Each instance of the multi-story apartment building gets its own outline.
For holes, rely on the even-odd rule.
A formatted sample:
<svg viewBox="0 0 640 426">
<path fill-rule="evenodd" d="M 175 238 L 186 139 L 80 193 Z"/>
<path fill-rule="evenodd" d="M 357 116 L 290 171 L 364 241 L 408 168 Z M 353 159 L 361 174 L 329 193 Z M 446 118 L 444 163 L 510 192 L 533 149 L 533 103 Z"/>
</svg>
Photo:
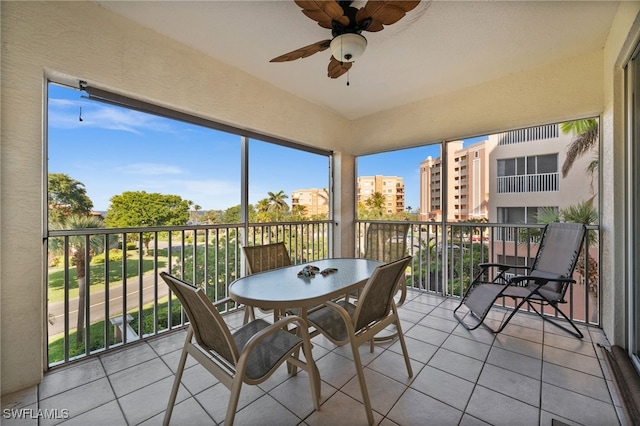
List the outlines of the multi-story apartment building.
<svg viewBox="0 0 640 426">
<path fill-rule="evenodd" d="M 566 148 L 571 143 L 573 135 L 562 134 L 558 123 L 490 135 L 484 140 L 464 148 L 461 141 L 447 143 L 447 178 L 443 180 L 442 158 L 428 158 L 420 163 L 420 220 L 441 221 L 445 196 L 442 191 L 446 191 L 448 221 L 461 221 L 483 218 L 494 223 L 535 223 L 538 211 L 543 208 L 561 209 L 592 198 L 597 182 L 588 182 L 589 177 L 585 170 L 593 158 L 587 154 L 577 159 L 566 177 L 561 176 L 560 169 L 566 157 Z"/>
<path fill-rule="evenodd" d="M 594 157 L 588 154 L 577 159 L 567 176 L 563 177 L 560 171 L 566 157 L 566 148 L 571 143 L 573 135 L 561 133 L 558 123 L 490 135 L 489 140 L 496 144 L 490 155 L 489 182 L 490 182 L 489 217 L 490 222 L 507 223 L 536 223 L 537 212 L 542 208 L 562 209 L 595 197 L 592 189 L 597 187 L 597 181 L 589 182 L 590 177 L 585 170 Z"/>
<path fill-rule="evenodd" d="M 459 141 L 447 143 L 447 177 L 443 176 L 442 158 L 428 158 L 421 163 L 421 189 L 420 198 L 421 220 L 441 221 L 445 194 L 447 202 L 448 222 L 465 221 L 482 217 L 493 223 L 538 223 L 538 212 L 544 209 L 561 210 L 588 200 L 596 203 L 593 189 L 597 187 L 596 176 L 590 177 L 586 170 L 588 165 L 594 160 L 593 155 L 584 155 L 576 160 L 565 178 L 560 171 L 566 157 L 566 149 L 572 141 L 573 135 L 562 133 L 558 123 L 489 135 L 484 141 L 466 147 Z M 518 229 L 501 228 L 492 238 L 500 243 L 494 244 L 493 251 L 497 261 L 509 264 L 529 264 L 534 260 L 518 249 Z M 591 265 L 596 265 L 597 249 L 590 248 Z"/>
<path fill-rule="evenodd" d="M 443 203 L 445 199 L 444 192 L 446 190 L 448 221 L 464 221 L 472 219 L 489 219 L 489 156 L 496 142 L 489 140 L 485 140 L 463 148 L 463 141 L 455 141 L 447 144 L 447 179 L 443 179 L 442 157 L 434 159 L 430 157 L 420 163 L 420 219 L 438 221 L 442 220 Z"/>
<path fill-rule="evenodd" d="M 363 203 L 368 198 L 376 192 L 383 194 L 385 199 L 385 203 L 384 208 L 385 212 L 391 214 L 404 211 L 405 205 L 405 188 L 402 177 L 377 175 L 375 176 L 364 176 L 358 177 L 357 184 L 357 203 Z"/>
<path fill-rule="evenodd" d="M 329 195 L 326 189 L 310 188 L 312 189 L 299 189 L 292 192 L 292 207 L 299 205 L 305 207 L 305 216 L 310 217 L 321 215 L 328 215 L 329 207 Z"/>
</svg>

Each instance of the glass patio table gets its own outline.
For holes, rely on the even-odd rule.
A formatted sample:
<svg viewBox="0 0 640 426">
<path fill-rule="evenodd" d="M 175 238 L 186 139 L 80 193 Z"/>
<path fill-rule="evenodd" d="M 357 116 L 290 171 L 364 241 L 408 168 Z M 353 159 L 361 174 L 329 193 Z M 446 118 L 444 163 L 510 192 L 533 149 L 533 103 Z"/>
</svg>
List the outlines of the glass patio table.
<svg viewBox="0 0 640 426">
<path fill-rule="evenodd" d="M 346 258 L 335 258 L 315 261 L 286 267 L 249 275 L 238 279 L 229 286 L 229 295 L 232 300 L 250 306 L 266 309 L 273 309 L 275 314 L 291 308 L 302 308 L 301 316 L 306 316 L 306 310 L 313 307 L 348 294 L 364 286 L 376 267 L 383 265 L 383 262 L 366 259 Z M 314 276 L 307 277 L 297 275 L 306 266 L 314 266 L 319 269 Z M 327 268 L 333 268 L 337 271 L 324 275 L 320 273 Z"/>
</svg>

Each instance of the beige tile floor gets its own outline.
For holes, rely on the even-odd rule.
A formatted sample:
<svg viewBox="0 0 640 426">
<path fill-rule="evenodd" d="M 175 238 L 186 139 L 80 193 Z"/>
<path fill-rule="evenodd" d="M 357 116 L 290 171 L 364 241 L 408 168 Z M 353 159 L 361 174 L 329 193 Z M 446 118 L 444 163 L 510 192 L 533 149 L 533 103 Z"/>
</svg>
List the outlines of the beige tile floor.
<svg viewBox="0 0 640 426">
<path fill-rule="evenodd" d="M 377 425 L 551 425 L 554 419 L 569 425 L 627 425 L 599 345 L 609 346 L 604 333 L 599 328 L 583 327 L 585 338 L 581 341 L 532 315 L 519 312 L 501 334 L 496 336 L 482 328 L 469 332 L 451 317 L 456 300 L 409 291 L 408 301 L 401 306 L 400 313 L 415 377 L 408 377 L 397 341 L 377 345 L 372 354 L 366 344 L 360 348 Z M 39 386 L 3 397 L 1 425 L 156 425 L 161 425 L 185 333 L 183 329 L 48 372 Z M 322 379 L 321 409 L 314 412 L 306 373 L 288 377 L 284 366 L 262 385 L 243 387 L 236 420 L 236 425 L 365 425 L 366 418 L 349 347 L 336 348 L 320 335 L 313 339 L 313 351 Z M 229 391 L 191 358 L 187 365 L 171 423 L 177 425 L 213 425 L 223 422 Z M 236 314 L 226 317 L 231 327 L 238 326 L 243 316 Z M 498 320 L 504 311 L 496 310 L 491 319 Z M 27 419 L 13 419 L 11 413 L 24 415 Z M 52 414 L 59 419 L 46 419 Z"/>
</svg>

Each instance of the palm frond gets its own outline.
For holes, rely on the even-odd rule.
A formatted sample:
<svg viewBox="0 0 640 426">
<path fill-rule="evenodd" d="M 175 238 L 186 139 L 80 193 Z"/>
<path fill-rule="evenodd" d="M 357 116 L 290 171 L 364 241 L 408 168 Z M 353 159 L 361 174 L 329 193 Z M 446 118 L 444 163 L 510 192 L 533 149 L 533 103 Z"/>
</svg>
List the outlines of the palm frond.
<svg viewBox="0 0 640 426">
<path fill-rule="evenodd" d="M 567 148 L 566 157 L 562 167 L 562 174 L 564 178 L 568 173 L 577 159 L 592 149 L 598 140 L 598 129 L 597 128 L 592 128 L 585 132 L 577 134 Z"/>
</svg>

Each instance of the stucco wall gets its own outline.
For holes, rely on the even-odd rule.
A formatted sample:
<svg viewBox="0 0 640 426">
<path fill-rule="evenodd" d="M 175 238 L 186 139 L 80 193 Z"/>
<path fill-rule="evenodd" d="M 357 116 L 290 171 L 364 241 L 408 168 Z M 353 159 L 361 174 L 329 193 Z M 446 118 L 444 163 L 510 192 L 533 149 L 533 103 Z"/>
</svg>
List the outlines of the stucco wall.
<svg viewBox="0 0 640 426">
<path fill-rule="evenodd" d="M 601 123 L 602 147 L 600 161 L 601 183 L 600 199 L 601 211 L 601 264 L 602 326 L 611 344 L 617 344 L 627 348 L 627 322 L 626 265 L 627 261 L 625 248 L 626 230 L 625 193 L 627 189 L 625 178 L 626 149 L 625 126 L 625 95 L 623 66 L 629 58 L 633 48 L 640 40 L 640 2 L 621 2 L 605 47 L 604 66 L 604 110 Z"/>
<path fill-rule="evenodd" d="M 445 140 L 458 140 L 466 137 L 485 135 L 512 129 L 556 122 L 572 118 L 599 115 L 603 107 L 603 51 L 596 52 L 509 75 L 505 77 L 459 91 L 438 96 L 359 119 L 354 122 L 353 151 L 357 154 L 366 153 Z M 394 141 L 390 148 L 389 141 Z"/>
</svg>

